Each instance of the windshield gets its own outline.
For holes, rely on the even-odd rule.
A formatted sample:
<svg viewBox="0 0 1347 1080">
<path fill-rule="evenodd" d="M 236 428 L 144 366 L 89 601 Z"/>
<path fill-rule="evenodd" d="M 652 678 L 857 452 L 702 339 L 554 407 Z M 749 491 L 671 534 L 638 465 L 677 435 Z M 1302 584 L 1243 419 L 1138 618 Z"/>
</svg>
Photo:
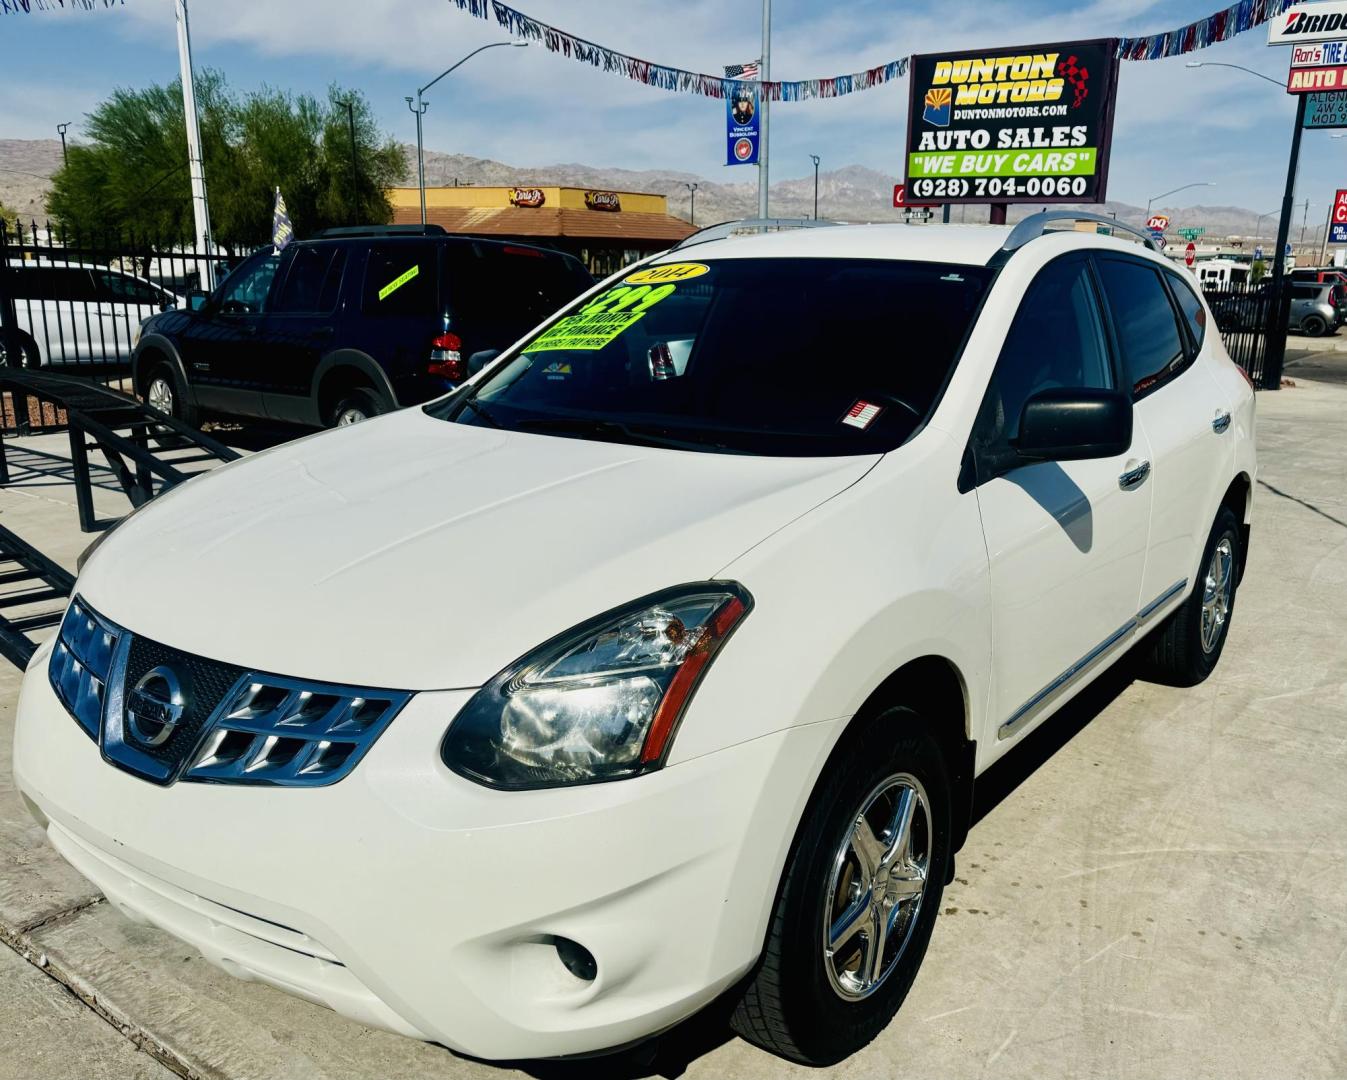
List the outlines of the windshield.
<svg viewBox="0 0 1347 1080">
<path fill-rule="evenodd" d="M 754 259 L 662 264 L 634 271 L 530 340 L 512 360 L 475 388 L 430 406 L 430 413 L 453 422 L 567 436 L 721 452 L 805 456 L 879 453 L 902 444 L 926 420 L 955 361 L 992 273 L 986 268 L 889 260 L 819 259 Z"/>
</svg>

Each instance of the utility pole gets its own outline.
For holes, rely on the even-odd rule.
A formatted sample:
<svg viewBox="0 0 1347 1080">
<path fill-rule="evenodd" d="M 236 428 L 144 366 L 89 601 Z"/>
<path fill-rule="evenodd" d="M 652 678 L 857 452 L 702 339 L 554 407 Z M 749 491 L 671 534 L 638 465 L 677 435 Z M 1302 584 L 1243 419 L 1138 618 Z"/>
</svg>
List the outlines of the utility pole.
<svg viewBox="0 0 1347 1080">
<path fill-rule="evenodd" d="M 215 279 L 210 232 L 210 223 L 205 181 L 201 155 L 201 142 L 194 90 L 194 82 L 188 19 L 187 0 L 174 0 L 186 131 L 193 211 L 201 286 L 207 291 L 213 291 Z"/>
<path fill-rule="evenodd" d="M 695 196 L 700 184 L 693 182 L 685 182 L 685 187 L 689 190 L 690 196 L 690 224 L 695 226 Z"/>
<path fill-rule="evenodd" d="M 1302 222 L 1302 226 L 1299 243 L 1304 244 L 1305 236 L 1307 225 L 1308 210 L 1311 202 L 1307 199 L 1303 205 Z"/>
<path fill-rule="evenodd" d="M 1294 196 L 1306 104 L 1306 94 L 1297 94 L 1297 104 L 1286 181 L 1273 257 L 1272 294 L 1268 308 L 1270 323 L 1266 330 L 1263 389 L 1279 389 L 1283 367 L 1289 316 L 1289 296 L 1284 288 L 1286 259 L 1285 254 L 1294 206 Z"/>
<path fill-rule="evenodd" d="M 760 81 L 759 108 L 760 126 L 758 176 L 758 216 L 763 219 L 769 218 L 769 107 L 767 84 L 770 79 L 770 34 L 771 0 L 763 0 L 762 28 L 762 52 L 759 75 Z"/>
<path fill-rule="evenodd" d="M 68 157 L 66 139 L 66 131 L 71 126 L 71 122 L 57 123 L 56 128 L 61 140 L 63 156 L 63 164 L 68 166 Z"/>
<path fill-rule="evenodd" d="M 356 133 L 354 114 L 354 99 L 348 98 L 343 102 L 348 112 L 351 156 L 352 212 L 353 217 L 351 224 L 359 224 L 360 201 Z"/>
<path fill-rule="evenodd" d="M 813 214 L 814 220 L 818 221 L 818 204 L 819 174 L 820 156 L 816 154 L 811 154 L 810 157 L 813 163 L 814 169 L 814 209 Z"/>
</svg>

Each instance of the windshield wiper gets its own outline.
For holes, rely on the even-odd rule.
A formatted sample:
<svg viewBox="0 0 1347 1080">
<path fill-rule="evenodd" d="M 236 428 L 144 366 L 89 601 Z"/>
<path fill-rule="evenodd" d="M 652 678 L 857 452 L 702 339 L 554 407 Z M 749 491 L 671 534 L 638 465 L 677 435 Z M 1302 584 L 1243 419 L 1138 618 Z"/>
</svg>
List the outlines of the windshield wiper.
<svg viewBox="0 0 1347 1080">
<path fill-rule="evenodd" d="M 680 439 L 665 434 L 660 429 L 642 425 L 631 425 L 609 420 L 586 417 L 532 417 L 515 421 L 514 426 L 519 429 L 553 432 L 564 435 L 593 436 L 605 440 L 657 447 L 703 451 L 709 448 L 730 452 L 742 452 L 718 442 Z"/>
<path fill-rule="evenodd" d="M 492 426 L 496 428 L 502 428 L 503 426 L 491 413 L 486 407 L 477 403 L 472 396 L 467 396 L 462 399 L 461 404 L 472 411 L 475 415 L 483 419 Z"/>
</svg>

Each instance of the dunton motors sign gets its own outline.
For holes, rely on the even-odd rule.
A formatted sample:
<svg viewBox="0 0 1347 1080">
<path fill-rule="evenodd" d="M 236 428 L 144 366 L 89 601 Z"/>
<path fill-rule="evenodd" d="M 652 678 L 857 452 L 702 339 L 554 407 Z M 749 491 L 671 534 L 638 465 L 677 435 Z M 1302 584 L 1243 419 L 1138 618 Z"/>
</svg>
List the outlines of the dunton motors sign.
<svg viewBox="0 0 1347 1080">
<path fill-rule="evenodd" d="M 908 199 L 949 203 L 1104 202 L 1118 71 L 1114 40 L 1094 40 L 993 50 L 913 56 L 911 63 L 906 166 Z"/>
</svg>

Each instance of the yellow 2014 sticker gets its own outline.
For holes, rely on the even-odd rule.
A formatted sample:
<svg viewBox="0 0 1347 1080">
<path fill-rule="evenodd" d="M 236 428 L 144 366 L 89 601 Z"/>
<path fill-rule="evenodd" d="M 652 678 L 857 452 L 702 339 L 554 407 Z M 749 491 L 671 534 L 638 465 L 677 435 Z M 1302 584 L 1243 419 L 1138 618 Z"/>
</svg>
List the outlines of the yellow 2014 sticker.
<svg viewBox="0 0 1347 1080">
<path fill-rule="evenodd" d="M 528 352 L 571 350 L 590 351 L 602 349 L 639 320 L 655 305 L 676 291 L 676 286 L 671 283 L 654 286 L 642 284 L 631 287 L 629 277 L 624 283 L 597 296 L 577 312 L 561 320 L 546 331 L 523 351 Z"/>
<path fill-rule="evenodd" d="M 378 298 L 381 302 L 389 295 L 408 282 L 419 275 L 419 264 L 413 266 L 379 290 Z"/>
<path fill-rule="evenodd" d="M 658 284 L 688 280 L 703 275 L 711 269 L 706 264 L 690 263 L 671 263 L 646 268 L 638 271 L 626 278 L 624 283 L 632 285 L 643 284 Z"/>
</svg>

